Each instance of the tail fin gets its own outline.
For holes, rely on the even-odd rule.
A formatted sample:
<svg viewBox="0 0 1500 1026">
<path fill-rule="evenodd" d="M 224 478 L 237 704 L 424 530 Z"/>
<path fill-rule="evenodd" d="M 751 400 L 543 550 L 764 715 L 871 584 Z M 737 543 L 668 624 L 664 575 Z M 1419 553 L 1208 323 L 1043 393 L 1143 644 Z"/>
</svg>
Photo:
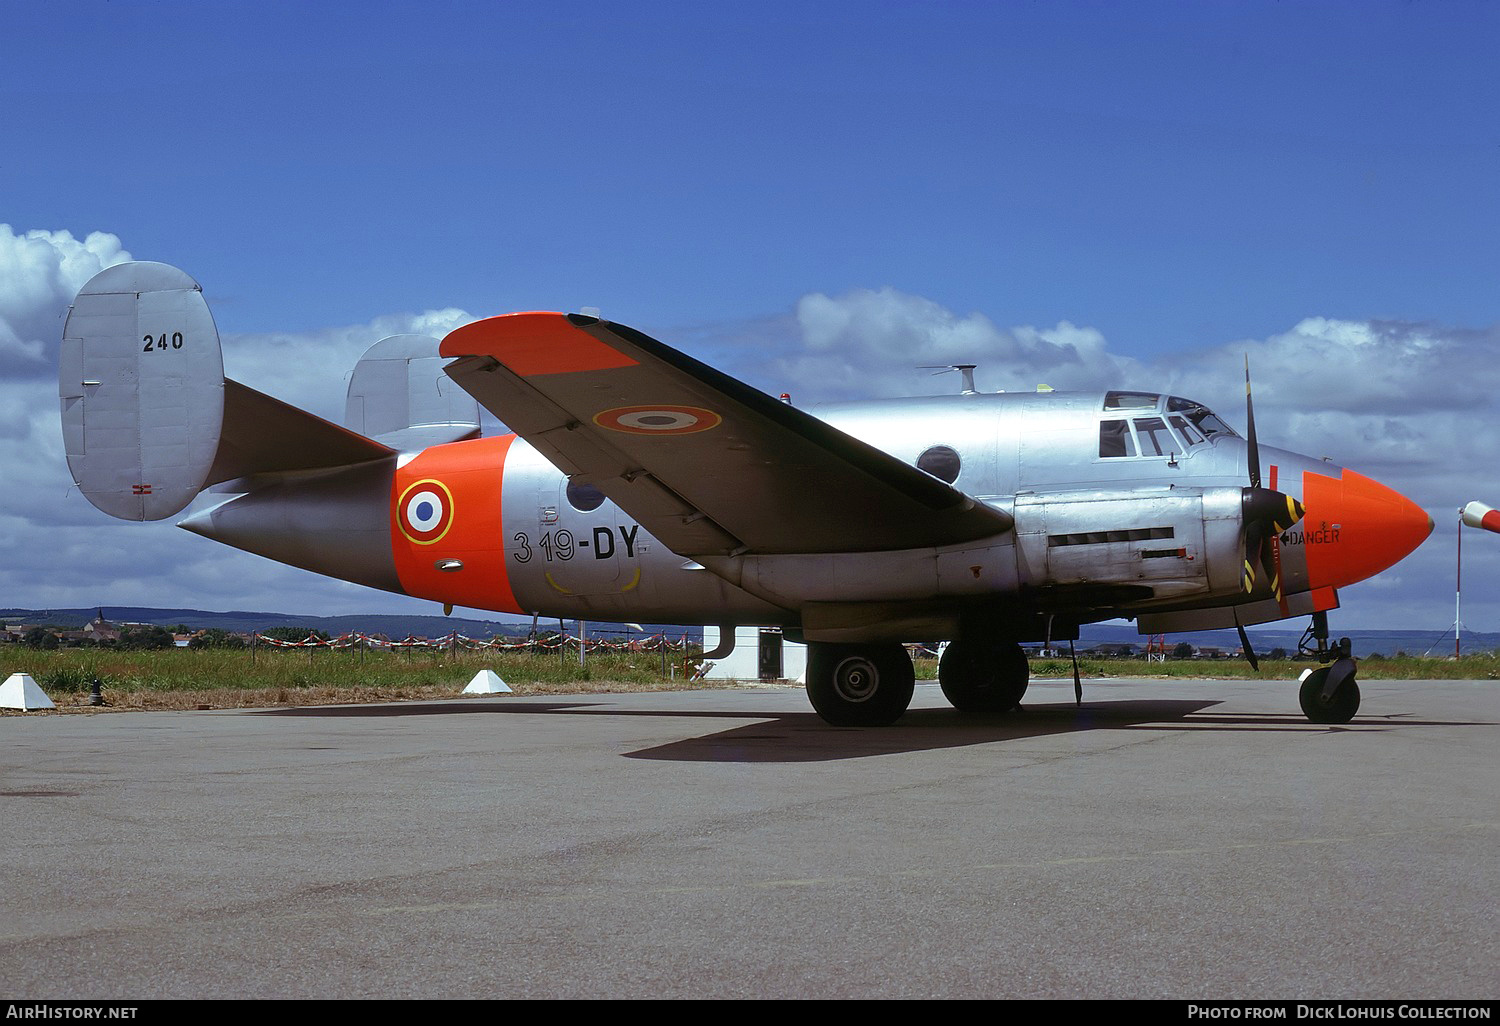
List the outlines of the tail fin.
<svg viewBox="0 0 1500 1026">
<path fill-rule="evenodd" d="M 122 520 L 162 520 L 183 510 L 206 485 L 253 474 L 344 465 L 392 455 L 393 449 L 224 378 L 220 339 L 198 283 L 179 269 L 157 262 L 130 262 L 106 268 L 89 280 L 78 294 L 64 327 L 59 372 L 59 393 L 67 458 L 75 483 L 95 507 Z"/>
<path fill-rule="evenodd" d="M 431 446 L 480 436 L 479 406 L 476 400 L 442 372 L 448 360 L 439 355 L 439 340 L 425 335 L 403 334 L 383 338 L 368 349 L 355 366 L 348 389 L 344 421 L 347 426 L 400 451 L 413 451 Z"/>
<path fill-rule="evenodd" d="M 199 492 L 218 451 L 224 406 L 224 380 L 219 336 L 197 281 L 174 267 L 156 262 L 132 262 L 106 268 L 88 281 L 75 299 L 64 329 L 58 378 L 66 454 L 75 482 L 95 507 L 120 519 L 161 520 L 182 510 Z"/>
</svg>

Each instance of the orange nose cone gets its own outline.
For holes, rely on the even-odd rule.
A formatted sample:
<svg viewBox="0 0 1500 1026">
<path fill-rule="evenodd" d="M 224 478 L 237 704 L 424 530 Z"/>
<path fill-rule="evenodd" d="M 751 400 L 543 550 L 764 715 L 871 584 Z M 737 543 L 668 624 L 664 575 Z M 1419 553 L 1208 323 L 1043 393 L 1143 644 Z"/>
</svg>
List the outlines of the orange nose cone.
<svg viewBox="0 0 1500 1026">
<path fill-rule="evenodd" d="M 1433 520 L 1411 500 L 1376 481 L 1346 469 L 1338 478 L 1312 473 L 1304 474 L 1304 502 L 1307 514 L 1299 526 L 1305 537 L 1309 583 L 1314 587 L 1343 587 L 1368 578 L 1388 569 L 1417 548 L 1432 532 Z"/>
</svg>

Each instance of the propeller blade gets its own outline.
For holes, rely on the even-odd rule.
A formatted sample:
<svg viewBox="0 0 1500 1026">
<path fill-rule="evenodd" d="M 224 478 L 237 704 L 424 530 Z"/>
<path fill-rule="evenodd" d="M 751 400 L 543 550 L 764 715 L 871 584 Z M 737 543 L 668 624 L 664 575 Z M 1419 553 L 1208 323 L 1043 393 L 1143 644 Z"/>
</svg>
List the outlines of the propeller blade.
<svg viewBox="0 0 1500 1026">
<path fill-rule="evenodd" d="M 1261 550 L 1264 531 L 1262 521 L 1247 519 L 1245 523 L 1245 548 L 1242 572 L 1242 589 L 1247 594 L 1251 594 L 1254 590 L 1256 582 L 1256 565 Z"/>
<path fill-rule="evenodd" d="M 1242 645 L 1242 651 L 1249 664 L 1253 670 L 1258 672 L 1258 659 L 1253 649 L 1243 626 L 1237 623 L 1236 626 Z"/>
<path fill-rule="evenodd" d="M 1259 489 L 1262 485 L 1257 435 L 1254 419 L 1248 353 L 1245 357 L 1246 402 L 1247 414 L 1247 459 L 1249 464 L 1250 486 Z"/>
<path fill-rule="evenodd" d="M 1267 573 L 1271 591 L 1279 606 L 1285 609 L 1286 605 L 1281 579 L 1280 553 L 1279 542 L 1276 533 L 1268 533 L 1263 540 L 1260 554 L 1262 565 Z"/>
<path fill-rule="evenodd" d="M 1278 535 L 1272 534 L 1269 540 L 1274 568 L 1273 589 L 1282 617 L 1288 617 L 1290 613 L 1282 585 L 1281 560 L 1281 552 Z"/>
<path fill-rule="evenodd" d="M 1299 500 L 1278 491 L 1252 487 L 1243 490 L 1242 507 L 1245 539 L 1242 587 L 1247 594 L 1255 589 L 1257 564 L 1264 569 L 1279 604 L 1284 605 L 1281 577 L 1279 534 L 1299 522 L 1306 512 Z"/>
<path fill-rule="evenodd" d="M 1249 595 L 1255 588 L 1257 563 L 1264 569 L 1272 592 L 1283 614 L 1288 612 L 1282 581 L 1279 534 L 1301 521 L 1306 510 L 1298 500 L 1281 492 L 1262 487 L 1261 463 L 1254 417 L 1249 361 L 1245 354 L 1245 377 L 1247 428 L 1247 458 L 1250 487 L 1244 490 L 1242 504 L 1245 541 L 1242 577 L 1242 589 Z"/>
</svg>

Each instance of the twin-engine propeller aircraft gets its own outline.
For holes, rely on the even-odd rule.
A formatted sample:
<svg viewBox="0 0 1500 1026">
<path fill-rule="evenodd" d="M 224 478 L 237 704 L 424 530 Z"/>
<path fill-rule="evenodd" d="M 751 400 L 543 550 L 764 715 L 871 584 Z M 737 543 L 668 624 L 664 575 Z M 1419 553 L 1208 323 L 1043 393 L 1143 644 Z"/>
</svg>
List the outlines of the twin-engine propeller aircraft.
<svg viewBox="0 0 1500 1026">
<path fill-rule="evenodd" d="M 1337 589 L 1377 574 L 1410 553 L 1433 529 L 1427 513 L 1393 490 L 1337 464 L 1257 444 L 1247 382 L 1248 438 L 1194 400 L 1142 391 L 965 394 L 795 408 L 623 325 L 580 314 L 516 313 L 479 320 L 436 340 L 402 335 L 379 341 L 354 368 L 342 427 L 224 378 L 218 332 L 196 281 L 170 265 L 136 261 L 102 270 L 76 296 L 61 342 L 60 392 L 67 457 L 76 484 L 96 507 L 120 519 L 157 520 L 178 514 L 205 488 L 227 499 L 181 521 L 187 530 L 285 563 L 383 590 L 480 609 L 592 620 L 777 626 L 808 645 L 807 691 L 818 714 L 834 725 L 888 725 L 909 707 L 915 676 L 904 642 L 949 639 L 938 673 L 943 694 L 961 711 L 1004 712 L 1018 706 L 1030 676 L 1020 642 L 1076 640 L 1080 623 L 1132 617 L 1142 634 L 1242 627 L 1306 614 L 1325 665 L 1302 684 L 1302 708 L 1314 722 L 1347 722 L 1360 702 L 1347 644 L 1327 646 L 1326 612 L 1338 606 Z M 481 438 L 478 404 L 516 433 Z"/>
</svg>

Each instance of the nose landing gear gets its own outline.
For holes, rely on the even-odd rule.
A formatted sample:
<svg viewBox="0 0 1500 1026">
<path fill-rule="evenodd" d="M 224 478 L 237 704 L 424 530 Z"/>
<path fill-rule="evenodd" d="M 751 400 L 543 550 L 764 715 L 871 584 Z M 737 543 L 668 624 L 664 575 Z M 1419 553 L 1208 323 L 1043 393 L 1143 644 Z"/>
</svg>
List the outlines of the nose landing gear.
<svg viewBox="0 0 1500 1026">
<path fill-rule="evenodd" d="M 1356 681 L 1357 663 L 1352 656 L 1350 639 L 1346 637 L 1329 645 L 1326 612 L 1316 612 L 1298 647 L 1299 657 L 1316 657 L 1320 662 L 1329 664 L 1303 673 L 1299 694 L 1300 706 L 1310 722 L 1322 724 L 1340 724 L 1349 722 L 1359 710 L 1361 695 Z"/>
</svg>

